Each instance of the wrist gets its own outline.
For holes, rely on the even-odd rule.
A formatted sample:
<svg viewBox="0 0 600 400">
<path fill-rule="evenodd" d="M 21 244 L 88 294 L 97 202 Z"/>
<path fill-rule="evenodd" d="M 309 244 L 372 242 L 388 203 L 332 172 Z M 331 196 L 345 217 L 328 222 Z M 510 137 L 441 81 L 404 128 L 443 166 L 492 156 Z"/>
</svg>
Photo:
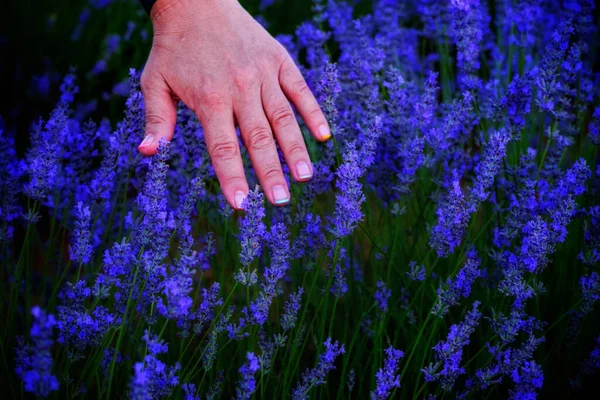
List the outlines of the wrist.
<svg viewBox="0 0 600 400">
<path fill-rule="evenodd" d="M 183 22 L 179 19 L 183 18 L 186 19 L 191 16 L 203 15 L 210 18 L 226 12 L 239 5 L 238 0 L 157 0 L 152 7 L 150 14 L 151 19 L 154 27 L 170 22 L 174 17 L 177 22 Z"/>
</svg>

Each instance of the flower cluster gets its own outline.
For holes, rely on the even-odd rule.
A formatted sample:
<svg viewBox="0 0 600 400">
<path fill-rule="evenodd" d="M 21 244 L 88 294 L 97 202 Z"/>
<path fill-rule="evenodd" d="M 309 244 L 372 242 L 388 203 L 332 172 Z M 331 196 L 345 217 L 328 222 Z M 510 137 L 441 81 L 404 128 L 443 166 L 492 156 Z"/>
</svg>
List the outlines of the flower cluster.
<svg viewBox="0 0 600 400">
<path fill-rule="evenodd" d="M 294 182 L 281 156 L 291 202 L 278 208 L 266 202 L 245 144 L 238 140 L 250 190 L 238 211 L 227 205 L 211 162 L 203 126 L 193 110 L 179 101 L 172 141 L 160 140 L 155 156 L 142 157 L 136 149 L 145 132 L 145 106 L 138 69 L 123 70 L 121 60 L 143 66 L 141 47 L 149 43 L 148 17 L 112 0 L 89 0 L 71 17 L 54 11 L 39 28 L 51 37 L 60 31 L 54 21 L 73 21 L 72 48 L 87 48 L 69 55 L 79 69 L 66 71 L 51 58 L 44 61 L 45 72 L 27 76 L 37 65 L 0 69 L 19 72 L 16 83 L 31 82 L 22 92 L 32 103 L 17 101 L 0 119 L 0 283 L 1 309 L 0 381 L 7 397 L 29 396 L 65 398 L 96 394 L 106 397 L 139 399 L 370 398 L 496 397 L 522 399 L 593 385 L 592 373 L 600 367 L 598 342 L 600 302 L 600 120 L 597 49 L 597 11 L 592 0 L 547 1 L 413 0 L 312 0 L 312 19 L 289 21 L 280 16 L 298 16 L 281 0 L 260 1 L 258 21 L 270 30 L 292 32 L 276 36 L 298 66 L 330 125 L 333 138 L 322 143 L 311 140 L 306 122 L 298 118 L 315 173 L 310 182 Z M 108 32 L 90 28 L 111 19 Z"/>
</svg>

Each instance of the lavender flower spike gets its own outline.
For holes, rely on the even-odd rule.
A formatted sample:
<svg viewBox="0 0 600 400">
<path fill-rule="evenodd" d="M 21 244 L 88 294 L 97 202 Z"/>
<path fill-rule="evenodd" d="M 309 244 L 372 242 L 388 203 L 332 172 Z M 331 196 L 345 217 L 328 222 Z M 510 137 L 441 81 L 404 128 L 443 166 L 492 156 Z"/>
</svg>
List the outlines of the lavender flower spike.
<svg viewBox="0 0 600 400">
<path fill-rule="evenodd" d="M 459 183 L 459 181 L 454 181 L 452 188 L 441 201 L 436 211 L 437 219 L 437 224 L 432 228 L 429 243 L 436 251 L 439 257 L 444 257 L 452 253 L 454 250 L 462 241 L 468 221 L 469 213 L 467 212 L 465 198 Z"/>
<path fill-rule="evenodd" d="M 456 325 L 452 325 L 446 341 L 442 340 L 432 348 L 436 353 L 437 361 L 422 369 L 426 382 L 440 381 L 442 388 L 445 392 L 451 391 L 457 378 L 461 375 L 465 373 L 465 369 L 460 366 L 462 359 L 463 347 L 470 343 L 469 337 L 474 331 L 479 322 L 481 315 L 478 309 L 481 302 L 477 301 L 473 303 L 473 308 L 467 315 L 464 321 Z"/>
<path fill-rule="evenodd" d="M 471 193 L 473 197 L 471 200 L 471 212 L 476 211 L 477 206 L 477 202 L 486 201 L 490 194 L 489 191 L 493 184 L 495 178 L 498 174 L 502 165 L 502 162 L 506 154 L 506 147 L 511 137 L 506 130 L 502 129 L 491 133 L 488 144 L 484 152 L 483 159 L 476 169 L 477 174 L 474 186 Z"/>
<path fill-rule="evenodd" d="M 325 349 L 325 353 L 319 355 L 319 360 L 318 364 L 314 369 L 305 371 L 302 376 L 302 383 L 295 388 L 292 393 L 292 400 L 308 400 L 309 398 L 308 391 L 313 387 L 326 383 L 325 378 L 330 371 L 335 369 L 334 362 L 337 356 L 345 353 L 344 344 L 340 345 L 337 341 L 332 343 L 330 337 L 324 343 Z"/>
<path fill-rule="evenodd" d="M 375 390 L 371 392 L 371 400 L 384 400 L 388 398 L 392 389 L 400 387 L 400 375 L 396 375 L 398 368 L 400 359 L 404 356 L 403 352 L 395 349 L 391 346 L 385 350 L 387 357 L 386 356 L 384 367 L 378 370 L 376 376 L 377 386 Z"/>
<path fill-rule="evenodd" d="M 544 379 L 543 371 L 540 366 L 535 363 L 535 361 L 525 361 L 522 366 L 512 372 L 512 379 L 516 385 L 515 389 L 511 390 L 509 400 L 515 400 L 530 399 L 532 400 L 537 398 L 536 389 L 541 389 Z"/>
<path fill-rule="evenodd" d="M 48 314 L 37 306 L 34 306 L 31 311 L 34 321 L 30 333 L 33 344 L 31 346 L 22 344 L 17 351 L 16 367 L 15 372 L 23 380 L 25 391 L 36 394 L 36 396 L 47 397 L 50 393 L 59 389 L 59 383 L 57 377 L 51 373 L 53 362 L 51 350 L 53 345 L 52 330 L 57 323 L 53 315 Z"/>
<path fill-rule="evenodd" d="M 250 191 L 244 200 L 242 205 L 246 215 L 241 222 L 239 238 L 242 246 L 240 254 L 240 260 L 243 266 L 247 266 L 256 258 L 261 255 L 264 240 L 266 232 L 266 228 L 262 220 L 265 216 L 265 210 L 263 202 L 263 195 L 260 191 L 258 185 L 254 190 Z"/>
<path fill-rule="evenodd" d="M 304 290 L 301 286 L 296 293 L 290 295 L 289 299 L 286 303 L 284 308 L 285 312 L 280 319 L 280 323 L 283 330 L 286 331 L 290 330 L 294 328 L 296 324 L 297 314 L 300 308 L 301 304 L 301 297 L 304 291 Z"/>
<path fill-rule="evenodd" d="M 74 231 L 73 246 L 69 247 L 71 260 L 79 263 L 80 264 L 85 264 L 89 262 L 93 252 L 93 248 L 90 242 L 91 238 L 90 228 L 91 222 L 91 213 L 89 207 L 84 207 L 82 202 L 78 202 L 76 209 L 76 227 Z"/>
<path fill-rule="evenodd" d="M 236 389 L 236 400 L 249 400 L 252 396 L 256 389 L 256 381 L 254 376 L 260 368 L 259 360 L 254 353 L 248 351 L 247 356 L 247 361 L 239 370 L 242 377 L 240 380 Z"/>
</svg>

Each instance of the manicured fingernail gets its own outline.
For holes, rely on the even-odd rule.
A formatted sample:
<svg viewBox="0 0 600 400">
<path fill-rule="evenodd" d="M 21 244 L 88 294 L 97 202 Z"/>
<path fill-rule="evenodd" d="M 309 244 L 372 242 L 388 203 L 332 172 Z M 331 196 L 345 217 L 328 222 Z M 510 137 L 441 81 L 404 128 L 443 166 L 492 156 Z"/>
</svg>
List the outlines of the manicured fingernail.
<svg viewBox="0 0 600 400">
<path fill-rule="evenodd" d="M 236 191 L 234 197 L 236 208 L 241 209 L 243 208 L 242 205 L 244 198 L 245 200 L 246 194 L 242 191 Z"/>
<path fill-rule="evenodd" d="M 288 202 L 289 202 L 289 197 L 285 189 L 282 185 L 277 185 L 272 188 L 272 193 L 275 204 L 284 204 Z"/>
<path fill-rule="evenodd" d="M 150 145 L 154 142 L 154 135 L 150 134 L 143 139 L 143 140 L 138 147 L 139 148 L 146 147 Z"/>
<path fill-rule="evenodd" d="M 312 177 L 312 172 L 310 167 L 306 162 L 302 161 L 301 161 L 296 164 L 296 170 L 297 174 L 300 179 L 307 179 Z"/>
<path fill-rule="evenodd" d="M 325 125 L 321 125 L 318 130 L 322 140 L 326 140 L 330 138 L 331 137 L 331 133 L 329 128 L 328 126 L 324 124 Z"/>
</svg>

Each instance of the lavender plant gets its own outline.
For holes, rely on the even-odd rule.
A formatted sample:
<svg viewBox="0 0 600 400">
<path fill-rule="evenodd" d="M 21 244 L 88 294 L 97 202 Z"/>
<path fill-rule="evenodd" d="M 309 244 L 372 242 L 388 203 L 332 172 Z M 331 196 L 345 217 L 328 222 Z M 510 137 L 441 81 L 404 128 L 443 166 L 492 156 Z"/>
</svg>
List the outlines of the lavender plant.
<svg viewBox="0 0 600 400">
<path fill-rule="evenodd" d="M 278 36 L 302 70 L 331 124 L 333 141 L 309 145 L 315 178 L 304 185 L 290 179 L 292 203 L 280 209 L 266 204 L 246 153 L 242 151 L 252 189 L 238 212 L 225 204 L 207 153 L 201 124 L 186 106 L 179 103 L 175 136 L 171 143 L 161 142 L 157 156 L 144 159 L 135 149 L 144 131 L 144 104 L 136 68 L 111 93 L 94 100 L 84 88 L 117 67 L 113 59 L 136 41 L 146 41 L 145 27 L 132 16 L 102 41 L 103 51 L 91 71 L 63 71 L 63 81 L 35 76 L 32 81 L 56 86 L 56 101 L 50 112 L 28 122 L 30 144 L 25 151 L 14 140 L 24 134 L 0 123 L 0 321 L 2 398 L 268 399 L 421 398 L 494 398 L 529 399 L 559 394 L 578 396 L 595 383 L 599 367 L 600 219 L 599 117 L 597 11 L 590 0 L 550 1 L 372 1 L 314 0 L 312 18 L 299 25 L 293 35 Z M 111 1 L 89 1 L 71 35 L 74 42 L 86 34 L 88 20 L 121 6 Z M 117 105 L 127 87 L 121 118 L 88 120 L 94 104 Z M 264 0 L 258 7 L 265 20 L 283 4 Z"/>
</svg>

